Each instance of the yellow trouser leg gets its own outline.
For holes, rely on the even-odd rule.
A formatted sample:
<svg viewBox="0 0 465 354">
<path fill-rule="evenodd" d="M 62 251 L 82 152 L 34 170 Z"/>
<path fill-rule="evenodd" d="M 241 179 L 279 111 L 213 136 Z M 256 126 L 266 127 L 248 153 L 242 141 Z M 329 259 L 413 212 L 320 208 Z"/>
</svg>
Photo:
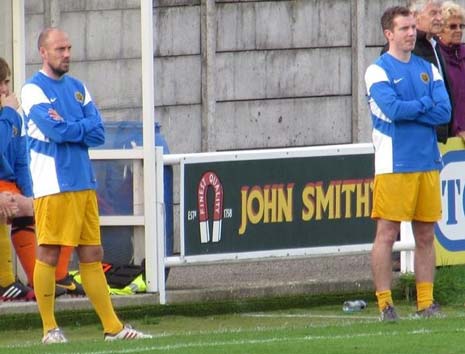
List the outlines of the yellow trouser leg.
<svg viewBox="0 0 465 354">
<path fill-rule="evenodd" d="M 80 271 L 82 283 L 85 292 L 95 309 L 102 323 L 104 329 L 104 333 L 115 334 L 119 332 L 123 327 L 123 325 L 118 318 L 114 310 L 110 297 L 105 276 L 103 271 L 101 262 L 93 262 L 91 263 L 80 263 Z"/>
<path fill-rule="evenodd" d="M 44 335 L 50 330 L 58 327 L 56 321 L 54 312 L 55 296 L 55 267 L 47 264 L 38 260 L 36 260 L 34 272 L 34 289 L 39 310 L 42 319 Z"/>
</svg>

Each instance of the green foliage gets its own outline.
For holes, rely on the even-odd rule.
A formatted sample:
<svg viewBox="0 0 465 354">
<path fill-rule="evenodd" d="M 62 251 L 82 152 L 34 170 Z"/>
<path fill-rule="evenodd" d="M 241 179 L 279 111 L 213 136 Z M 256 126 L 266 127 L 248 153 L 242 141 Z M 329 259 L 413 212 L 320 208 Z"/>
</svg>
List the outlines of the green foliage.
<svg viewBox="0 0 465 354">
<path fill-rule="evenodd" d="M 465 303 L 465 265 L 455 265 L 453 266 L 447 266 L 439 267 L 436 272 L 434 287 L 434 297 L 437 302 L 442 305 L 461 305 Z M 416 298 L 415 277 L 413 273 L 409 273 L 403 274 L 399 277 L 399 288 L 401 296 L 408 301 L 414 302 Z"/>
<path fill-rule="evenodd" d="M 461 305 L 465 304 L 465 265 L 457 265 L 455 266 L 447 266 L 438 268 L 436 275 L 434 291 L 435 297 L 440 304 Z"/>
<path fill-rule="evenodd" d="M 400 296 L 400 298 L 403 298 L 410 302 L 415 301 L 416 297 L 415 278 L 415 277 L 414 273 L 403 273 L 405 274 L 401 274 L 398 280 L 398 293 Z"/>
</svg>

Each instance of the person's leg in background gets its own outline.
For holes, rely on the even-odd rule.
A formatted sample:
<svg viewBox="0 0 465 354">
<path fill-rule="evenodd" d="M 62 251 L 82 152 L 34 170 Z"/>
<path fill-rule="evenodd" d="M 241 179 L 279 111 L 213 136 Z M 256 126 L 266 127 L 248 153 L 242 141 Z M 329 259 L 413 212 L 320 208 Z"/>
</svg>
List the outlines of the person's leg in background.
<svg viewBox="0 0 465 354">
<path fill-rule="evenodd" d="M 12 258 L 12 250 L 10 238 L 10 227 L 5 224 L 0 224 L 0 299 L 4 301 L 9 301 L 18 300 L 25 301 L 34 300 L 35 295 L 33 290 L 17 281 L 14 272 Z"/>
</svg>

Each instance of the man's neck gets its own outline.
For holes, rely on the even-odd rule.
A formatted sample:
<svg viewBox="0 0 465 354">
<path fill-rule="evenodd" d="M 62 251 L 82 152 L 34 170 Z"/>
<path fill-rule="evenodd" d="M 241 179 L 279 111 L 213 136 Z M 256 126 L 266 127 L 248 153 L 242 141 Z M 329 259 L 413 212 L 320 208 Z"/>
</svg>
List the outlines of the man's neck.
<svg viewBox="0 0 465 354">
<path fill-rule="evenodd" d="M 398 60 L 406 63 L 410 61 L 411 55 L 411 51 L 406 52 L 404 51 L 397 50 L 393 50 L 390 48 L 388 52 L 389 54 Z"/>
<path fill-rule="evenodd" d="M 45 74 L 48 77 L 55 80 L 58 80 L 62 77 L 60 76 L 59 76 L 52 70 L 47 66 L 44 65 L 41 70 L 41 72 Z"/>
<path fill-rule="evenodd" d="M 417 38 L 422 36 L 426 37 L 427 40 L 431 40 L 431 39 L 434 35 L 431 33 L 422 29 L 417 27 Z"/>
</svg>

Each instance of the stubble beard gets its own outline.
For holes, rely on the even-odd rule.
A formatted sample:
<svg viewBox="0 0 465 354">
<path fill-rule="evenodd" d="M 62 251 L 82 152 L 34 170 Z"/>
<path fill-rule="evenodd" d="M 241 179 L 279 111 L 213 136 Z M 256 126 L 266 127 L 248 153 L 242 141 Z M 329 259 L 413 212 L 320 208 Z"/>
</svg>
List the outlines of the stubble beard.
<svg viewBox="0 0 465 354">
<path fill-rule="evenodd" d="M 69 64 L 63 67 L 59 66 L 55 67 L 50 66 L 50 68 L 54 74 L 58 77 L 61 77 L 69 71 Z"/>
</svg>

